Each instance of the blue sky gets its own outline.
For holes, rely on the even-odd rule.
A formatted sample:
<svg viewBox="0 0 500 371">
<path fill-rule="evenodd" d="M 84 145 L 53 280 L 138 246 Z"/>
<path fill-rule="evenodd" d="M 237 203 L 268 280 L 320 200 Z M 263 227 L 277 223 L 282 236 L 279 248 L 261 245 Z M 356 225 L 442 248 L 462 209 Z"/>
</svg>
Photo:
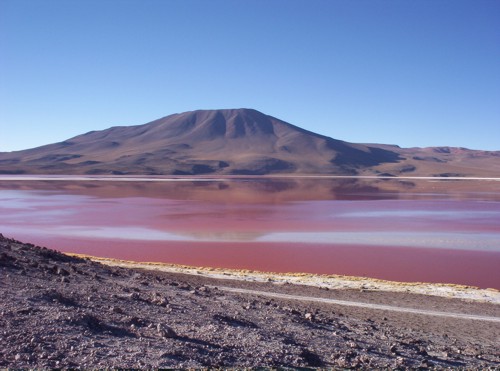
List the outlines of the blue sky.
<svg viewBox="0 0 500 371">
<path fill-rule="evenodd" d="M 0 151 L 18 150 L 63 140 L 85 132 L 120 125 L 142 124 L 170 114 L 198 109 L 233 108 L 253 108 L 307 129 L 335 138 L 353 142 L 398 144 L 404 147 L 446 145 L 500 151 L 500 0 L 178 0 L 0 0 Z"/>
</svg>

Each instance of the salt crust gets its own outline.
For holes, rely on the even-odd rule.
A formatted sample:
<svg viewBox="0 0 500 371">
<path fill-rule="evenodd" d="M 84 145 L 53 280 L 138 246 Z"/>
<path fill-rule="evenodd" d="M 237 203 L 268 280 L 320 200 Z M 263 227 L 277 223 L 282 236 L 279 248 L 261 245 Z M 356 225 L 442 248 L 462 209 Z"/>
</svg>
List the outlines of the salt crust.
<svg viewBox="0 0 500 371">
<path fill-rule="evenodd" d="M 151 262 L 137 262 L 107 258 L 103 258 L 77 254 L 66 254 L 90 259 L 106 265 L 153 270 L 172 273 L 188 274 L 212 278 L 232 280 L 239 280 L 253 282 L 272 282 L 276 284 L 292 284 L 319 287 L 324 289 L 341 290 L 353 289 L 358 290 L 390 292 L 406 292 L 410 293 L 435 296 L 496 304 L 500 304 L 500 291 L 492 288 L 482 289 L 477 287 L 451 284 L 424 283 L 418 282 L 400 282 L 361 277 L 337 275 L 320 275 L 305 273 L 284 273 L 264 272 L 249 270 L 238 270 L 215 268 L 199 267 Z"/>
</svg>

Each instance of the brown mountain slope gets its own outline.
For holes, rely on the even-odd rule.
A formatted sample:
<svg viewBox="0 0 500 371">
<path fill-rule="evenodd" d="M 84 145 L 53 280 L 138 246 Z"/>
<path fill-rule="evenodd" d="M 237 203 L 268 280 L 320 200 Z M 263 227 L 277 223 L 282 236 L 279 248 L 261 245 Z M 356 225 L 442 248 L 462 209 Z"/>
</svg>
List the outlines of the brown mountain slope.
<svg viewBox="0 0 500 371">
<path fill-rule="evenodd" d="M 474 160 L 472 166 L 466 161 L 466 166 L 456 161 L 453 153 L 427 153 L 425 149 L 401 149 L 395 146 L 352 144 L 313 133 L 251 109 L 232 109 L 228 110 L 203 110 L 171 115 L 143 125 L 124 127 L 113 127 L 106 130 L 90 132 L 62 142 L 26 150 L 0 154 L 0 173 L 65 174 L 209 174 L 269 174 L 280 173 L 313 174 L 339 174 L 344 175 L 389 173 L 395 175 L 406 173 L 418 175 L 428 175 L 444 173 L 466 175 L 491 174 L 491 165 L 478 172 Z M 500 159 L 499 152 L 489 152 L 475 158 L 479 164 L 494 157 L 497 170 Z"/>
<path fill-rule="evenodd" d="M 402 160 L 397 163 L 385 163 L 370 169 L 372 171 L 403 176 L 414 176 L 471 177 L 500 177 L 500 151 L 491 151 L 471 150 L 466 148 L 452 147 L 428 147 L 424 148 L 400 148 L 395 150 L 400 156 Z M 372 145 L 376 147 L 384 149 L 388 146 L 380 145 Z"/>
</svg>

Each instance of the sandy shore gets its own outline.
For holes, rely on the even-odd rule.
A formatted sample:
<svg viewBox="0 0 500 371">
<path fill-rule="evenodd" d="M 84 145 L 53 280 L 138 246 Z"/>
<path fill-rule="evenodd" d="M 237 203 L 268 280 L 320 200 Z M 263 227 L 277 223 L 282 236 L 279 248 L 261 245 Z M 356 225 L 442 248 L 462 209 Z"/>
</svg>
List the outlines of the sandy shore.
<svg viewBox="0 0 500 371">
<path fill-rule="evenodd" d="M 384 369 L 411 368 L 500 368 L 498 341 L 500 337 L 500 309 L 497 291 L 447 285 L 406 284 L 348 277 L 261 273 L 137 263 L 94 258 L 84 259 L 0 236 L 0 295 L 3 299 L 0 314 L 0 368 L 197 368 L 300 367 Z"/>
<path fill-rule="evenodd" d="M 390 292 L 405 292 L 415 294 L 427 295 L 491 303 L 500 305 L 500 291 L 493 289 L 481 289 L 476 287 L 450 284 L 420 283 L 421 282 L 412 283 L 391 281 L 362 277 L 335 275 L 317 275 L 305 273 L 283 273 L 263 272 L 247 270 L 237 270 L 203 267 L 199 267 L 151 262 L 144 263 L 76 254 L 67 254 L 71 256 L 83 257 L 110 266 L 144 269 L 163 272 L 187 274 L 224 280 L 235 280 L 251 282 L 272 282 L 278 284 L 289 284 L 309 286 L 331 290 L 358 290 Z"/>
</svg>

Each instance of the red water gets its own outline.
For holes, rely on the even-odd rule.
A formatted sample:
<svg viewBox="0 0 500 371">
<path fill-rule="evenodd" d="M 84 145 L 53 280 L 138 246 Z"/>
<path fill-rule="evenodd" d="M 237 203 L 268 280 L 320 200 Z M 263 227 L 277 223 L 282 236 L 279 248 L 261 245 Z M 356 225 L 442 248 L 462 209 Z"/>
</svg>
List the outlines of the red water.
<svg viewBox="0 0 500 371">
<path fill-rule="evenodd" d="M 291 184 L 281 183 L 278 187 L 247 182 L 161 184 L 143 185 L 92 184 L 84 187 L 73 184 L 60 184 L 54 189 L 54 183 L 23 189 L 18 186 L 9 188 L 4 181 L 0 193 L 0 232 L 7 236 L 69 252 L 138 261 L 152 261 L 191 265 L 279 272 L 301 272 L 363 276 L 399 281 L 441 282 L 500 288 L 500 204 L 497 193 L 459 196 L 453 193 L 422 194 L 383 192 L 370 188 L 342 187 L 340 192 L 332 183 Z"/>
<path fill-rule="evenodd" d="M 32 240 L 36 238 L 40 243 L 63 251 L 135 261 L 152 262 L 165 262 L 185 265 L 254 270 L 274 272 L 304 272 L 324 274 L 336 274 L 377 278 L 396 281 L 416 282 L 453 283 L 500 289 L 500 252 L 495 252 L 418 248 L 352 245 L 345 246 L 318 244 L 272 243 L 184 242 L 152 242 L 108 241 L 101 243 L 95 241 L 64 238 L 54 239 L 33 236 Z"/>
</svg>

